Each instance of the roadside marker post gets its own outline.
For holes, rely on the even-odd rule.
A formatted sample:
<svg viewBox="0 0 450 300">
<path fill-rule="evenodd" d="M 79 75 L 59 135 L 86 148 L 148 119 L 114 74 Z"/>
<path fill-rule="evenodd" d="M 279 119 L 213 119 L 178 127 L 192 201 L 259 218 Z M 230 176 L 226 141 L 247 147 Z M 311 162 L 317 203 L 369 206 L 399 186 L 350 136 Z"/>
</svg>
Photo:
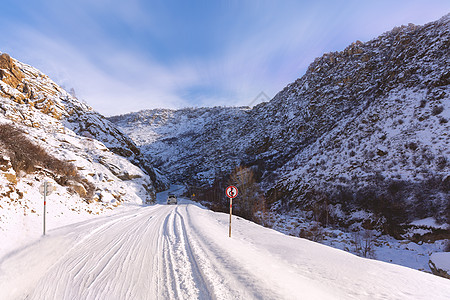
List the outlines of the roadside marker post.
<svg viewBox="0 0 450 300">
<path fill-rule="evenodd" d="M 227 196 L 230 200 L 230 209 L 229 226 L 229 237 L 231 237 L 231 230 L 232 212 L 232 201 L 238 194 L 238 189 L 234 186 L 230 186 L 226 188 L 226 194 Z"/>
<path fill-rule="evenodd" d="M 53 188 L 47 181 L 43 181 L 45 182 L 40 186 L 39 190 L 40 192 L 44 197 L 44 204 L 43 223 L 43 234 L 45 237 L 46 231 L 46 197 L 52 193 L 53 189 Z"/>
</svg>

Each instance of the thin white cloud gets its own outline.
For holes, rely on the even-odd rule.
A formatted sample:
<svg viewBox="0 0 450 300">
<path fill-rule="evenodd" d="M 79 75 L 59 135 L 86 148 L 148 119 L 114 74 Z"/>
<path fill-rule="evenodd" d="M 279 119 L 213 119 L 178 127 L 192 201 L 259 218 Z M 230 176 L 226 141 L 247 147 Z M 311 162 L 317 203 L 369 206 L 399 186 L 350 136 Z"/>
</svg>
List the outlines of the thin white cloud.
<svg viewBox="0 0 450 300">
<path fill-rule="evenodd" d="M 104 114 L 108 115 L 148 108 L 161 107 L 177 108 L 188 105 L 185 100 L 179 97 L 176 91 L 179 86 L 186 87 L 193 83 L 196 74 L 186 66 L 179 66 L 171 68 L 167 68 L 147 59 L 116 49 L 103 57 L 101 62 L 97 61 L 93 62 L 89 60 L 89 56 L 82 52 L 77 48 L 62 41 L 47 37 L 33 30 L 21 30 L 21 48 L 20 55 L 38 63 L 34 66 L 43 69 L 56 81 L 67 88 L 74 87 L 79 97 L 85 100 L 97 110 Z M 104 70 L 109 69 L 115 72 L 109 72 Z M 28 44 L 23 44 L 24 40 Z"/>
<path fill-rule="evenodd" d="M 160 34 L 165 31 L 151 22 L 155 21 L 148 10 L 143 9 L 141 1 L 81 0 L 76 3 L 52 0 L 47 2 L 49 8 L 61 19 L 61 10 L 70 10 L 65 26 L 77 38 L 70 38 L 55 30 L 47 29 L 46 33 L 14 23 L 14 39 L 10 36 L 5 50 L 18 58 L 39 68 L 59 83 L 76 89 L 78 95 L 103 114 L 109 115 L 156 107 L 178 108 L 187 106 L 248 105 L 261 91 L 272 97 L 286 85 L 302 75 L 307 66 L 317 57 L 325 52 L 341 50 L 355 39 L 366 41 L 397 25 L 410 22 L 423 23 L 439 18 L 442 9 L 440 5 L 425 11 L 419 11 L 424 4 L 414 0 L 404 7 L 406 2 L 382 3 L 370 8 L 358 1 L 342 2 L 335 13 L 329 9 L 330 2 L 319 2 L 313 6 L 295 2 L 288 2 L 283 5 L 269 1 L 259 5 L 247 2 L 228 24 L 222 24 L 220 41 L 222 50 L 204 57 L 182 59 L 175 57 L 171 62 L 159 62 L 146 50 L 122 43 L 113 33 L 106 32 L 95 18 L 99 15 L 108 16 L 130 27 Z M 35 13 L 33 17 L 45 24 L 45 18 Z M 383 14 L 387 4 L 393 9 Z"/>
<path fill-rule="evenodd" d="M 262 91 L 272 97 L 289 83 L 300 77 L 314 58 L 331 51 L 341 51 L 352 42 L 358 40 L 367 41 L 394 27 L 411 22 L 418 24 L 422 24 L 436 20 L 443 15 L 442 8 L 445 4 L 427 7 L 424 14 L 424 2 L 416 1 L 380 3 L 378 7 L 369 7 L 359 1 L 351 1 L 351 3 L 343 2 L 339 5 L 335 5 L 336 12 L 329 9 L 332 4 L 328 2 L 320 2 L 316 5 L 304 7 L 291 2 L 288 9 L 272 2 L 264 8 L 265 12 L 272 11 L 272 15 L 278 13 L 274 18 L 276 23 L 266 19 L 266 15 L 262 15 L 263 20 L 258 19 L 258 13 L 254 13 L 256 18 L 248 21 L 256 23 L 255 28 L 262 28 L 248 34 L 245 39 L 232 40 L 224 56 L 211 63 L 208 68 L 217 68 L 220 72 L 210 72 L 209 76 L 223 78 L 222 86 L 235 91 L 238 97 L 234 100 L 234 104 L 245 105 Z"/>
</svg>

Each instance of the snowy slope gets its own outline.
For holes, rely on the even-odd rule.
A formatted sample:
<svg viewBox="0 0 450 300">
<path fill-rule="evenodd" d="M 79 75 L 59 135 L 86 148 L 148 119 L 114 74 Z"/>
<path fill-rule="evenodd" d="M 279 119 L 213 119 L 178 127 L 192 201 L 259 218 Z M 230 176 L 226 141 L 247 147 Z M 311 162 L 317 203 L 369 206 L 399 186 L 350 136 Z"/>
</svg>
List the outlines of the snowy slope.
<svg viewBox="0 0 450 300">
<path fill-rule="evenodd" d="M 287 211 L 298 208 L 313 212 L 315 206 L 321 206 L 323 216 L 326 204 L 333 205 L 333 223 L 347 227 L 354 209 L 363 211 L 368 215 L 378 215 L 362 220 L 393 234 L 395 230 L 386 227 L 432 216 L 441 223 L 449 223 L 450 153 L 450 104 L 449 65 L 450 14 L 423 26 L 408 25 L 396 28 L 366 43 L 355 42 L 342 51 L 324 54 L 311 64 L 305 75 L 290 84 L 267 103 L 263 103 L 253 108 L 205 108 L 176 110 L 150 110 L 109 118 L 131 136 L 155 165 L 168 173 L 173 181 L 187 182 L 194 186 L 211 186 L 213 182 L 226 178 L 237 165 L 249 166 L 260 176 L 261 186 L 266 193 L 266 201 L 276 209 Z M 393 215 L 377 207 L 377 203 L 391 211 Z"/>
<path fill-rule="evenodd" d="M 450 252 L 436 252 L 438 253 L 433 253 L 430 257 L 429 263 L 432 270 L 434 274 L 450 279 Z"/>
<path fill-rule="evenodd" d="M 136 208 L 128 207 L 113 215 L 51 230 L 48 236 L 0 259 L 0 298 L 5 299 L 220 299 L 434 299 L 447 299 L 450 292 L 448 280 L 404 267 L 357 257 L 351 254 L 306 240 L 287 236 L 239 218 L 234 217 L 232 238 L 228 238 L 228 215 L 209 211 L 181 198 L 181 205 L 174 206 L 160 205 Z"/>
<path fill-rule="evenodd" d="M 51 131 L 69 129 L 79 135 L 98 140 L 104 144 L 108 149 L 117 154 L 127 158 L 134 164 L 145 170 L 155 184 L 157 189 L 166 189 L 166 180 L 141 154 L 133 141 L 116 126 L 94 110 L 88 105 L 80 101 L 60 87 L 47 76 L 31 66 L 16 60 L 5 53 L 0 54 L 0 96 L 11 100 L 15 103 L 15 107 L 5 106 L 0 102 L 0 109 L 6 117 L 17 123 L 30 127 L 46 128 Z M 51 117 L 42 122 L 42 118 L 34 119 L 28 111 L 39 112 L 45 115 Z"/>
<path fill-rule="evenodd" d="M 39 192 L 39 188 L 45 180 L 57 188 L 48 200 L 48 223 L 49 229 L 100 214 L 104 214 L 125 203 L 142 204 L 154 201 L 156 189 L 164 187 L 164 178 L 141 155 L 133 141 L 114 125 L 87 105 L 79 101 L 38 70 L 16 60 L 5 54 L 0 54 L 0 125 L 9 124 L 23 133 L 19 139 L 26 140 L 41 147 L 48 154 L 60 161 L 72 164 L 77 172 L 73 177 L 59 174 L 40 165 L 37 169 L 29 173 L 22 170 L 14 170 L 10 162 L 11 154 L 2 140 L 0 142 L 0 236 L 3 241 L 0 245 L 0 252 L 2 253 L 39 237 L 42 233 L 43 199 Z"/>
<path fill-rule="evenodd" d="M 131 163 L 125 158 L 112 153 L 99 141 L 77 135 L 73 132 L 66 128 L 63 133 L 56 131 L 52 132 L 41 128 L 22 127 L 26 137 L 43 148 L 54 157 L 69 162 L 74 165 L 81 179 L 92 185 L 94 189 L 92 198 L 88 198 L 80 191 L 74 193 L 73 189 L 81 184 L 62 184 L 59 176 L 45 169 L 31 174 L 17 173 L 10 167 L 6 172 L 0 170 L 0 235 L 3 240 L 8 240 L 0 245 L 0 252 L 16 247 L 29 240 L 38 238 L 42 233 L 43 198 L 39 191 L 39 187 L 46 181 L 56 188 L 48 200 L 48 229 L 54 228 L 55 224 L 66 224 L 80 218 L 84 219 L 99 214 L 106 212 L 124 203 L 133 203 L 140 204 L 153 201 L 155 192 L 151 179 L 139 168 Z M 15 124 L 0 114 L 0 123 Z M 10 104 L 10 99 L 0 99 L 3 105 Z M 41 117 L 38 112 L 32 120 L 38 121 Z M 14 174 L 13 181 L 7 177 L 8 172 Z M 80 188 L 83 192 L 88 186 Z"/>
<path fill-rule="evenodd" d="M 220 107 L 211 108 L 188 108 L 180 110 L 158 109 L 145 111 L 107 118 L 121 127 L 136 143 L 140 148 L 143 154 L 147 155 L 154 165 L 165 172 L 172 182 L 196 182 L 200 183 L 205 182 L 210 184 L 218 177 L 225 172 L 229 172 L 242 161 L 242 153 L 248 143 L 236 139 L 236 130 L 242 126 L 242 120 L 247 114 L 248 108 Z"/>
<path fill-rule="evenodd" d="M 156 166 L 165 171 L 173 182 L 187 183 L 198 194 L 203 193 L 203 199 L 216 209 L 226 210 L 226 203 L 222 192 L 232 170 L 239 165 L 249 166 L 255 174 L 264 193 L 265 210 L 257 215 L 261 223 L 294 236 L 311 235 L 329 245 L 355 252 L 354 232 L 370 231 L 377 236 L 373 248 L 375 258 L 427 271 L 429 256 L 434 252 L 443 252 L 450 238 L 450 80 L 450 14 L 423 26 L 410 25 L 398 27 L 368 42 L 355 42 L 342 51 L 325 54 L 312 62 L 305 75 L 290 84 L 267 103 L 263 103 L 253 108 L 229 108 L 225 107 L 148 110 L 109 118 L 129 135 Z M 435 227 L 415 221 L 433 220 Z M 325 227 L 315 232 L 310 228 Z"/>
</svg>

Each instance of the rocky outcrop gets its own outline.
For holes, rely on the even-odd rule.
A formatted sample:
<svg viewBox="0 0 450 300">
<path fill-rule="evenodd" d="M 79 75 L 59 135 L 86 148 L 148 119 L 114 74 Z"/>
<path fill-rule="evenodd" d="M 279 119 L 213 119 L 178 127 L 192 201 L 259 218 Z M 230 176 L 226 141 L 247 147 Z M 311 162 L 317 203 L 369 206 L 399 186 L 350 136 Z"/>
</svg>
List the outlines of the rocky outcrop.
<svg viewBox="0 0 450 300">
<path fill-rule="evenodd" d="M 36 69 L 20 62 L 3 53 L 0 57 L 0 97 L 6 98 L 19 105 L 13 105 L 7 101 L 0 101 L 0 113 L 12 121 L 29 127 L 42 128 L 47 131 L 64 133 L 68 128 L 81 136 L 101 141 L 109 150 L 121 156 L 125 157 L 138 166 L 153 178 L 157 189 L 164 189 L 166 181 L 161 174 L 148 164 L 148 160 L 142 157 L 140 151 L 132 140 L 114 124 L 85 104 L 80 101 L 60 87 L 49 78 Z M 36 117 L 38 112 L 44 114 Z"/>
<path fill-rule="evenodd" d="M 19 88 L 23 92 L 27 93 L 28 91 L 26 84 L 23 84 L 22 81 L 25 77 L 23 73 L 20 70 L 15 64 L 9 55 L 5 53 L 0 54 L 0 80 L 7 84 L 15 89 Z"/>
<path fill-rule="evenodd" d="M 20 104 L 24 104 L 56 119 L 65 121 L 65 126 L 71 129 L 81 135 L 102 141 L 107 147 L 116 153 L 123 156 L 128 157 L 139 155 L 139 151 L 133 141 L 129 138 L 115 126 L 87 105 L 79 101 L 39 71 L 12 58 L 7 54 L 3 53 L 0 57 L 0 83 L 3 91 L 0 95 L 11 99 Z"/>
<path fill-rule="evenodd" d="M 22 64 L 12 58 L 7 54 L 4 53 L 0 55 L 0 96 L 11 99 L 19 104 L 26 104 L 36 109 L 57 119 L 61 119 L 64 114 L 64 106 L 57 98 L 58 93 L 62 90 L 46 76 L 28 66 Z"/>
<path fill-rule="evenodd" d="M 17 175 L 13 168 L 9 157 L 5 156 L 1 156 L 3 157 L 0 157 L 0 172 L 10 183 L 15 184 L 17 183 Z"/>
<path fill-rule="evenodd" d="M 87 194 L 87 190 L 86 189 L 81 183 L 71 180 L 72 181 L 68 181 L 67 185 L 77 193 L 80 197 L 85 198 L 86 198 Z"/>
</svg>

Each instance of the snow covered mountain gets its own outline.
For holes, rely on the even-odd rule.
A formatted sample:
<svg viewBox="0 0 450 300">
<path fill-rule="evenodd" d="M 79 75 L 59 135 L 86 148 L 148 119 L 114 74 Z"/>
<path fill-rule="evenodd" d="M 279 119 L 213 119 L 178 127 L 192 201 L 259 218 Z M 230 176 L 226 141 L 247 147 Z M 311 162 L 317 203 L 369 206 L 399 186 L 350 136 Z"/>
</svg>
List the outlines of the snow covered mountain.
<svg viewBox="0 0 450 300">
<path fill-rule="evenodd" d="M 255 173 L 265 193 L 266 204 L 278 212 L 307 211 L 310 217 L 323 223 L 348 227 L 357 224 L 366 228 L 375 228 L 396 236 L 402 233 L 400 226 L 418 218 L 433 217 L 441 223 L 450 223 L 450 136 L 450 50 L 450 14 L 439 20 L 422 26 L 409 25 L 396 28 L 368 42 L 355 42 L 342 51 L 325 54 L 314 61 L 303 76 L 283 89 L 269 102 L 260 104 L 253 108 L 190 108 L 179 110 L 148 110 L 109 118 L 130 136 L 154 165 L 164 171 L 172 181 L 185 182 L 193 186 L 207 188 L 226 179 L 236 166 L 243 165 L 251 168 Z"/>
<path fill-rule="evenodd" d="M 143 158 L 134 142 L 112 123 L 89 107 L 72 96 L 35 68 L 22 63 L 3 53 L 0 58 L 0 228 L 7 235 L 5 239 L 16 240 L 18 235 L 26 238 L 27 234 L 33 234 L 41 230 L 41 226 L 35 226 L 42 222 L 42 197 L 39 193 L 39 187 L 47 180 L 56 189 L 49 199 L 49 219 L 60 219 L 60 225 L 73 220 L 72 216 L 98 214 L 125 203 L 142 203 L 154 201 L 156 190 L 164 188 L 167 180 Z"/>
</svg>

